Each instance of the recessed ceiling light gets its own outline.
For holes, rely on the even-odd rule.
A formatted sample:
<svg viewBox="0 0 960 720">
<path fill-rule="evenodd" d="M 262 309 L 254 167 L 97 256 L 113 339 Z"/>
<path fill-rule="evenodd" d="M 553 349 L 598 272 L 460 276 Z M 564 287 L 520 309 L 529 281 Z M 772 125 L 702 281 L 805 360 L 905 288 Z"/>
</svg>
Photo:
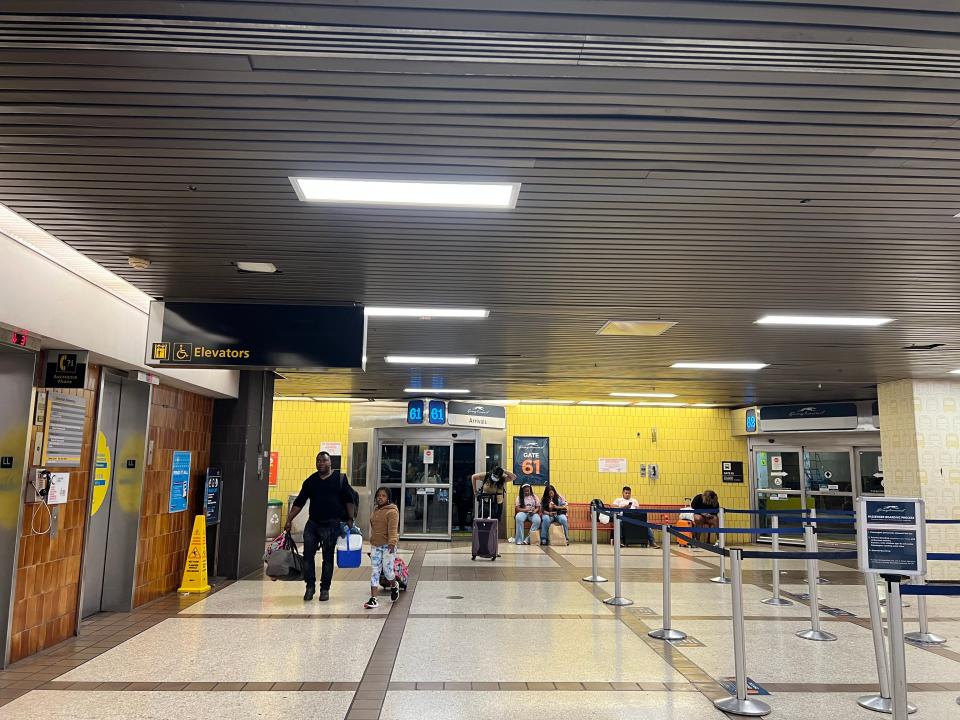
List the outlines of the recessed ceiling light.
<svg viewBox="0 0 960 720">
<path fill-rule="evenodd" d="M 447 394 L 470 394 L 470 389 L 442 388 L 405 388 L 404 393 L 414 393 L 424 395 Z"/>
<path fill-rule="evenodd" d="M 950 370 L 950 374 L 960 374 L 960 369 L 956 369 L 951 371 Z"/>
<path fill-rule="evenodd" d="M 631 404 L 627 401 L 580 401 L 577 405 L 592 406 L 626 406 Z"/>
<path fill-rule="evenodd" d="M 313 400 L 320 402 L 332 402 L 355 403 L 365 403 L 370 401 L 365 398 L 339 397 L 313 397 Z"/>
<path fill-rule="evenodd" d="M 254 273 L 261 273 L 268 274 L 277 272 L 277 268 L 273 263 L 265 262 L 256 262 L 238 261 L 234 263 L 239 272 Z"/>
<path fill-rule="evenodd" d="M 426 319 L 439 318 L 487 318 L 491 312 L 487 309 L 451 308 L 416 308 L 394 307 L 364 307 L 366 317 L 393 317 Z"/>
<path fill-rule="evenodd" d="M 677 324 L 676 322 L 653 321 L 613 320 L 607 322 L 597 331 L 596 335 L 613 336 L 642 336 L 646 337 L 659 336 Z"/>
<path fill-rule="evenodd" d="M 611 392 L 610 397 L 627 397 L 650 398 L 674 398 L 678 396 L 673 393 L 641 392 Z"/>
<path fill-rule="evenodd" d="M 717 403 L 695 403 L 690 405 L 690 407 L 703 408 L 709 408 L 724 407 L 724 405 Z"/>
<path fill-rule="evenodd" d="M 846 317 L 812 316 L 774 315 L 768 315 L 757 320 L 754 324 L 767 325 L 774 325 L 844 327 L 874 327 L 893 322 L 892 318 L 872 317 Z"/>
<path fill-rule="evenodd" d="M 384 358 L 387 363 L 394 364 L 419 365 L 475 365 L 479 362 L 477 356 L 417 356 L 395 355 L 389 355 Z"/>
<path fill-rule="evenodd" d="M 688 404 L 684 402 L 638 402 L 633 404 L 634 406 L 657 407 L 684 407 Z"/>
<path fill-rule="evenodd" d="M 575 401 L 571 400 L 534 399 L 530 399 L 528 400 L 520 400 L 520 405 L 573 405 Z"/>
<path fill-rule="evenodd" d="M 314 401 L 314 398 L 310 397 L 302 396 L 278 396 L 274 397 L 274 401 Z"/>
<path fill-rule="evenodd" d="M 510 209 L 515 207 L 521 183 L 416 181 L 398 181 L 371 179 L 362 180 L 338 178 L 304 177 L 289 177 L 300 201 L 345 204 L 419 206 L 447 207 L 451 208 Z"/>
<path fill-rule="evenodd" d="M 768 364 L 757 362 L 676 362 L 671 367 L 677 369 L 699 369 L 722 370 L 758 370 L 769 366 Z"/>
</svg>

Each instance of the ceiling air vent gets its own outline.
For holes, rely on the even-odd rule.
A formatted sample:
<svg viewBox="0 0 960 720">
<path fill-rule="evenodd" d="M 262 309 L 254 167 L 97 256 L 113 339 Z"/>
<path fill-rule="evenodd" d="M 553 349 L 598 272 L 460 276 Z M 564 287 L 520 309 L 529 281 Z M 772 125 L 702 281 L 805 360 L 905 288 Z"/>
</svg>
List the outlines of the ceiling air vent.
<svg viewBox="0 0 960 720">
<path fill-rule="evenodd" d="M 930 344 L 921 345 L 917 344 L 913 344 L 905 346 L 901 349 L 911 351 L 930 351 L 944 346 L 944 343 L 932 343 Z"/>
<path fill-rule="evenodd" d="M 663 334 L 677 324 L 676 322 L 661 321 L 623 320 L 609 320 L 596 333 L 597 335 L 612 336 L 634 336 L 649 337 L 658 336 Z"/>
</svg>

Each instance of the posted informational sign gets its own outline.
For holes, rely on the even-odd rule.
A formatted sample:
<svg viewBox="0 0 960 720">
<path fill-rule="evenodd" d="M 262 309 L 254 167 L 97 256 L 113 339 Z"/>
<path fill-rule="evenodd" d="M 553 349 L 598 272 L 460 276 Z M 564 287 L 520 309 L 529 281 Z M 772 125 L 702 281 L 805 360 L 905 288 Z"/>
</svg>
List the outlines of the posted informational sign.
<svg viewBox="0 0 960 720">
<path fill-rule="evenodd" d="M 174 451 L 173 458 L 170 488 L 169 509 L 170 513 L 185 511 L 187 509 L 192 457 L 191 451 Z"/>
<path fill-rule="evenodd" d="M 423 462 L 425 465 L 434 464 L 434 449 L 425 449 L 423 455 Z"/>
<path fill-rule="evenodd" d="M 782 471 L 783 467 L 783 463 L 782 456 L 778 455 L 772 455 L 771 458 L 771 469 L 774 471 Z"/>
<path fill-rule="evenodd" d="M 206 472 L 205 510 L 206 524 L 208 526 L 220 523 L 220 505 L 222 481 L 222 474 L 220 468 L 209 467 Z"/>
<path fill-rule="evenodd" d="M 332 456 L 342 456 L 342 443 L 338 442 L 320 442 L 320 452 L 325 452 Z"/>
<path fill-rule="evenodd" d="M 513 471 L 517 477 L 513 484 L 547 485 L 550 481 L 549 472 L 549 437 L 514 437 L 513 446 Z"/>
<path fill-rule="evenodd" d="M 47 505 L 54 505 L 65 504 L 68 500 L 70 475 L 68 471 L 61 473 L 51 473 L 49 490 L 46 499 Z"/>
<path fill-rule="evenodd" d="M 278 487 L 279 485 L 278 477 L 279 467 L 279 453 L 276 451 L 271 451 L 270 454 L 268 480 L 268 487 Z"/>
<path fill-rule="evenodd" d="M 721 465 L 722 483 L 744 483 L 744 465 L 742 461 L 722 461 Z"/>
<path fill-rule="evenodd" d="M 42 464 L 55 467 L 79 467 L 81 462 L 84 428 L 86 416 L 87 400 L 83 397 L 51 391 L 48 397 L 48 407 L 44 437 L 44 447 Z"/>
<path fill-rule="evenodd" d="M 925 511 L 923 499 L 914 498 L 863 498 L 859 502 L 857 522 L 859 567 L 861 571 L 916 576 L 926 575 Z"/>
<path fill-rule="evenodd" d="M 83 389 L 86 384 L 86 376 L 88 360 L 88 352 L 73 350 L 46 350 L 46 356 L 44 382 L 45 388 L 74 389 Z"/>
<path fill-rule="evenodd" d="M 627 458 L 599 458 L 598 463 L 598 471 L 601 473 L 627 473 Z"/>
<path fill-rule="evenodd" d="M 408 402 L 407 415 L 407 424 L 423 424 L 424 420 L 424 400 L 412 400 Z"/>
<path fill-rule="evenodd" d="M 447 421 L 449 425 L 504 429 L 506 425 L 506 415 L 505 408 L 501 406 L 485 405 L 460 401 L 449 401 L 447 407 Z"/>
<path fill-rule="evenodd" d="M 303 370 L 329 368 L 363 368 L 366 342 L 366 319 L 363 308 L 358 306 L 283 305 L 243 303 L 179 302 L 151 302 L 145 362 L 150 366 L 191 368 L 232 367 L 268 369 L 291 367 Z"/>
</svg>

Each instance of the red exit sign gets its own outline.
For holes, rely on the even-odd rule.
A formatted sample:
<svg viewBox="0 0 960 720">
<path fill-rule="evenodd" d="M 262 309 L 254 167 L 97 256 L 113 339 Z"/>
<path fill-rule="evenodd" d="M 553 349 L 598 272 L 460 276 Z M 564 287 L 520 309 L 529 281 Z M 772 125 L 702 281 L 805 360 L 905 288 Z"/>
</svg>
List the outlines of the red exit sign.
<svg viewBox="0 0 960 720">
<path fill-rule="evenodd" d="M 26 347 L 28 342 L 28 334 L 25 333 L 13 332 L 11 336 L 11 343 L 17 346 Z"/>
</svg>

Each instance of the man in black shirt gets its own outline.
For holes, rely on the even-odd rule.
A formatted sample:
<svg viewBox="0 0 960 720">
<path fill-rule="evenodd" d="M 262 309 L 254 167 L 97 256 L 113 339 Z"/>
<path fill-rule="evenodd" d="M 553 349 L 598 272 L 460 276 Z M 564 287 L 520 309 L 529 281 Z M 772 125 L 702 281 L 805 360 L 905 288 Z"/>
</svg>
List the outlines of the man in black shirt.
<svg viewBox="0 0 960 720">
<path fill-rule="evenodd" d="M 304 528 L 303 573 L 306 586 L 304 601 L 312 600 L 315 592 L 316 576 L 315 557 L 319 547 L 322 552 L 322 564 L 319 600 L 327 602 L 334 569 L 334 552 L 341 530 L 341 523 L 345 520 L 352 524 L 356 511 L 353 494 L 344 476 L 332 470 L 330 454 L 321 451 L 316 458 L 317 472 L 307 478 L 292 506 L 284 529 L 289 532 L 292 526 L 292 522 L 309 499 L 309 518 Z"/>
</svg>

